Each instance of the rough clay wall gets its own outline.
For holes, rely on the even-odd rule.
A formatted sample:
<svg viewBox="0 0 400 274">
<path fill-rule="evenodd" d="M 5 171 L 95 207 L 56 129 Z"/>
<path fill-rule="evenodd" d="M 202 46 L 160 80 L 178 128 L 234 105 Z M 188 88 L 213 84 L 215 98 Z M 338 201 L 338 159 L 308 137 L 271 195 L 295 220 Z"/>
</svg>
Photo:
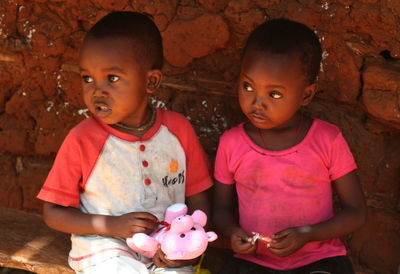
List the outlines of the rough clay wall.
<svg viewBox="0 0 400 274">
<path fill-rule="evenodd" d="M 165 48 L 165 80 L 153 103 L 183 113 L 191 121 L 211 159 L 214 157 L 219 135 L 225 130 L 243 119 L 236 101 L 235 86 L 238 69 L 240 48 L 248 34 L 254 27 L 268 18 L 285 17 L 302 22 L 315 29 L 323 45 L 323 61 L 320 77 L 320 92 L 308 110 L 311 114 L 339 125 L 348 141 L 359 165 L 359 173 L 369 205 L 369 217 L 366 225 L 347 239 L 352 257 L 371 273 L 394 273 L 400 263 L 400 202 L 399 198 L 400 142 L 400 0 L 341 0 L 333 1 L 305 0 L 215 0 L 120 0 L 98 1 L 72 0 L 68 1 L 46 0 L 0 0 L 0 205 L 31 210 L 40 210 L 41 203 L 34 198 L 52 164 L 55 153 L 68 130 L 86 116 L 87 112 L 80 98 L 80 81 L 77 64 L 77 53 L 83 36 L 90 26 L 110 10 L 133 10 L 151 14 L 163 35 Z"/>
</svg>

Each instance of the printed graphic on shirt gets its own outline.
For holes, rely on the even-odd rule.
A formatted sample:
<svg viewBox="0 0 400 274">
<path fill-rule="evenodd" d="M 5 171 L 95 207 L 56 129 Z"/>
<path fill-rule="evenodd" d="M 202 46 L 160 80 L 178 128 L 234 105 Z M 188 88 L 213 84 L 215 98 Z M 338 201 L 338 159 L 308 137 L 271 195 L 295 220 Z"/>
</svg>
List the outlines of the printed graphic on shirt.
<svg viewBox="0 0 400 274">
<path fill-rule="evenodd" d="M 172 177 L 166 176 L 162 179 L 162 182 L 165 187 L 168 187 L 172 185 L 179 184 L 184 184 L 185 182 L 185 172 L 184 170 L 179 173 L 178 174 L 176 177 Z"/>
<path fill-rule="evenodd" d="M 175 202 L 175 200 L 184 201 L 186 176 L 185 153 L 178 139 L 165 127 L 161 126 L 160 130 L 150 140 L 143 142 L 128 142 L 113 136 L 109 137 L 86 185 L 85 192 L 81 194 L 81 202 L 88 211 L 104 214 L 123 214 L 129 211 L 143 211 L 160 209 L 158 213 L 162 216 L 161 208 Z M 140 145 L 146 145 L 145 151 L 140 150 Z M 118 199 L 110 199 L 109 196 L 118 197 Z"/>
<path fill-rule="evenodd" d="M 176 173 L 178 170 L 179 164 L 178 166 L 178 161 L 174 159 L 172 159 L 171 161 L 170 159 L 169 170 L 172 173 Z"/>
</svg>

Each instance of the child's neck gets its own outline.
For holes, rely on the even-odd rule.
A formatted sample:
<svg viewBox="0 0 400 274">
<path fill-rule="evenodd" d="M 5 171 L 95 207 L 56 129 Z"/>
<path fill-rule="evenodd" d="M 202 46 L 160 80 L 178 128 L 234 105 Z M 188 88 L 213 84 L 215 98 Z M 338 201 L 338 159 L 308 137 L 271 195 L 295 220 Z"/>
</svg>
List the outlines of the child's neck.
<svg viewBox="0 0 400 274">
<path fill-rule="evenodd" d="M 290 125 L 280 128 L 276 128 L 265 130 L 259 129 L 248 123 L 244 126 L 247 133 L 254 143 L 263 148 L 274 151 L 286 150 L 298 144 L 303 140 L 312 124 L 312 119 L 300 113 L 293 121 Z"/>
<path fill-rule="evenodd" d="M 149 108 L 149 112 L 148 112 L 146 121 L 141 125 L 139 126 L 132 126 L 126 125 L 122 123 L 118 123 L 111 125 L 110 126 L 119 131 L 135 136 L 139 138 L 143 137 L 146 133 L 154 124 L 156 117 L 156 109 L 150 106 Z"/>
</svg>

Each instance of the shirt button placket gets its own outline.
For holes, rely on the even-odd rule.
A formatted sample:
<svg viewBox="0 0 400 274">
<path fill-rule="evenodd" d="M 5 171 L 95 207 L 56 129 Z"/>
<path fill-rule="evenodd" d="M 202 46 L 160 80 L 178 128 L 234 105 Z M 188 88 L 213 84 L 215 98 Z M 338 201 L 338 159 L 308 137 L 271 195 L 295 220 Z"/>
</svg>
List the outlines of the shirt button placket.
<svg viewBox="0 0 400 274">
<path fill-rule="evenodd" d="M 148 186 L 151 184 L 151 179 L 148 178 L 144 180 L 144 184 Z"/>
<path fill-rule="evenodd" d="M 146 178 L 144 181 L 144 183 L 147 187 L 148 186 L 152 183 L 150 178 Z M 142 143 L 139 147 L 139 149 L 142 153 L 143 152 L 146 150 L 146 146 L 143 144 Z M 149 163 L 145 160 L 142 161 L 142 166 L 144 167 L 148 167 Z"/>
</svg>

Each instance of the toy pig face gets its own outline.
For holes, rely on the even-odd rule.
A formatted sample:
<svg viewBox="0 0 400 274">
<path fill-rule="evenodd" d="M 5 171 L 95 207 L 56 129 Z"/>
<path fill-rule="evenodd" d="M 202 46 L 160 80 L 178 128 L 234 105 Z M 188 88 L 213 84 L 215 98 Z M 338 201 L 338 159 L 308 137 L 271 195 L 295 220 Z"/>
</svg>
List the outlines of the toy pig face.
<svg viewBox="0 0 400 274">
<path fill-rule="evenodd" d="M 188 215 L 183 215 L 179 217 L 178 217 L 172 221 L 170 230 L 171 230 L 172 233 L 181 234 L 179 233 L 184 233 L 189 231 L 193 228 L 195 224 L 193 220 L 192 216 Z"/>
<path fill-rule="evenodd" d="M 172 260 L 181 259 L 192 259 L 197 257 L 201 255 L 206 249 L 208 244 L 209 238 L 208 234 L 205 231 L 200 225 L 194 224 L 191 229 L 185 232 L 178 233 L 174 233 L 171 231 L 165 234 L 161 246 L 162 251 L 167 255 L 168 259 Z"/>
</svg>

